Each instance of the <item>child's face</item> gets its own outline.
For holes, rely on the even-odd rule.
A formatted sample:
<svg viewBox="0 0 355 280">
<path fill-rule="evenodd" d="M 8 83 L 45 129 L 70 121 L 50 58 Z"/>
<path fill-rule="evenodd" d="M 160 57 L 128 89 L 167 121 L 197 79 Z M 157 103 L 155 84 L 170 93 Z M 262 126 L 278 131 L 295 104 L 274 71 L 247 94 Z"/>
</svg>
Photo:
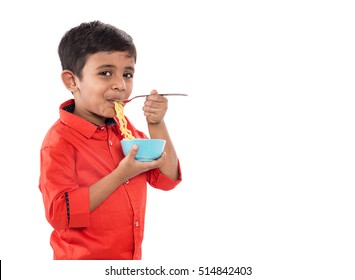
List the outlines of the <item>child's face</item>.
<svg viewBox="0 0 355 280">
<path fill-rule="evenodd" d="M 127 99 L 131 95 L 133 87 L 133 79 L 135 62 L 133 57 L 128 57 L 126 52 L 117 52 L 103 52 L 97 53 L 89 56 L 82 72 L 82 79 L 80 80 L 75 76 L 75 80 L 77 87 L 77 91 L 73 92 L 75 100 L 75 109 L 74 114 L 78 115 L 89 121 L 99 125 L 103 124 L 106 118 L 110 118 L 115 117 L 114 100 L 119 99 Z"/>
</svg>

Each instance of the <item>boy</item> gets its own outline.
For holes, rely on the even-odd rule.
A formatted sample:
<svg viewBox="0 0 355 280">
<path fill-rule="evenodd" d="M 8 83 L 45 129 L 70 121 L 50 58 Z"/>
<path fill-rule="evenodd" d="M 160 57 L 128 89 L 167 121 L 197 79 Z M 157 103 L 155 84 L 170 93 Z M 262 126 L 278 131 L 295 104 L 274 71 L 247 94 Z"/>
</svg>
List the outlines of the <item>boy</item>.
<svg viewBox="0 0 355 280">
<path fill-rule="evenodd" d="M 63 103 L 60 107 L 60 119 L 49 129 L 41 148 L 41 163 L 39 188 L 42 193 L 47 221 L 54 227 L 50 242 L 54 252 L 54 259 L 141 259 L 141 245 L 143 237 L 146 200 L 146 183 L 163 190 L 171 190 L 182 180 L 177 156 L 164 121 L 164 116 L 167 109 L 167 99 L 153 90 L 145 101 L 143 109 L 147 122 L 150 138 L 166 139 L 166 146 L 163 155 L 153 162 L 140 162 L 134 159 L 139 147 L 134 146 L 125 158 L 120 143 L 122 138 L 119 126 L 113 118 L 115 115 L 114 100 L 127 98 L 131 95 L 136 58 L 136 49 L 132 39 L 129 35 L 113 26 L 96 21 L 82 24 L 69 30 L 61 40 L 58 50 L 63 70 L 61 76 L 64 85 L 72 93 L 74 98 Z M 144 134 L 136 129 L 127 118 L 128 126 L 135 138 L 147 138 Z"/>
</svg>

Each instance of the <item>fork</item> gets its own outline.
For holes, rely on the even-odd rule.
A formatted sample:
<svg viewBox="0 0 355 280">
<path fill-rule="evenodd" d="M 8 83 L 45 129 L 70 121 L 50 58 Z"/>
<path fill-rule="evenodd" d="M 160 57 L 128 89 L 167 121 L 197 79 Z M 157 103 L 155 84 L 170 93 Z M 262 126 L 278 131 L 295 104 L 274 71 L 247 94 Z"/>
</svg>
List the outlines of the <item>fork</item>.
<svg viewBox="0 0 355 280">
<path fill-rule="evenodd" d="M 138 95 L 133 97 L 129 99 L 119 100 L 114 100 L 117 101 L 124 103 L 128 103 L 134 99 L 136 98 L 145 97 L 149 96 L 149 94 L 144 94 L 146 95 Z M 158 95 L 165 96 L 188 96 L 187 94 L 177 93 L 167 93 L 165 94 L 160 94 Z"/>
</svg>

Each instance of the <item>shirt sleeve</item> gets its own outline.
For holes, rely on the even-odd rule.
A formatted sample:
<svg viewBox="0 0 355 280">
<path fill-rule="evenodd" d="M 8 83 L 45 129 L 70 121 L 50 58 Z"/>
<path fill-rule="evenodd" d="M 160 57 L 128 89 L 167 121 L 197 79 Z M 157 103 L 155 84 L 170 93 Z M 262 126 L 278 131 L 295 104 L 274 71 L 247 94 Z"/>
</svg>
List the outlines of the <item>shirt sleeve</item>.
<svg viewBox="0 0 355 280">
<path fill-rule="evenodd" d="M 75 169 L 74 156 L 66 149 L 65 151 L 54 147 L 46 147 L 41 150 L 41 166 L 39 187 L 42 193 L 45 209 L 46 217 L 49 223 L 56 229 L 62 229 L 76 227 L 86 227 L 89 223 L 89 189 L 85 187 L 79 187 L 75 181 Z"/>
<path fill-rule="evenodd" d="M 179 176 L 177 180 L 174 180 L 167 176 L 162 173 L 158 168 L 152 170 L 147 173 L 147 181 L 151 186 L 156 188 L 159 189 L 167 191 L 172 189 L 176 187 L 182 180 L 181 168 L 180 167 L 180 162 L 178 162 L 178 168 Z"/>
</svg>

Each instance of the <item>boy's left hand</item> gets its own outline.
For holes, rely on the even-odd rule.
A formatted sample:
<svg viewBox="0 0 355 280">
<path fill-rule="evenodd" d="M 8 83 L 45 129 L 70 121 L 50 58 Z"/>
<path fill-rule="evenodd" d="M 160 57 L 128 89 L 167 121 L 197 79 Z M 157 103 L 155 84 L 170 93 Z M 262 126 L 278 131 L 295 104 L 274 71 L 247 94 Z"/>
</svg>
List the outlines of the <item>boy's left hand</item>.
<svg viewBox="0 0 355 280">
<path fill-rule="evenodd" d="M 147 97 L 143 107 L 144 114 L 148 123 L 151 124 L 156 124 L 160 123 L 163 119 L 167 110 L 168 106 L 168 99 L 163 96 L 159 95 L 157 91 L 156 90 L 152 90 L 149 96 Z"/>
</svg>

